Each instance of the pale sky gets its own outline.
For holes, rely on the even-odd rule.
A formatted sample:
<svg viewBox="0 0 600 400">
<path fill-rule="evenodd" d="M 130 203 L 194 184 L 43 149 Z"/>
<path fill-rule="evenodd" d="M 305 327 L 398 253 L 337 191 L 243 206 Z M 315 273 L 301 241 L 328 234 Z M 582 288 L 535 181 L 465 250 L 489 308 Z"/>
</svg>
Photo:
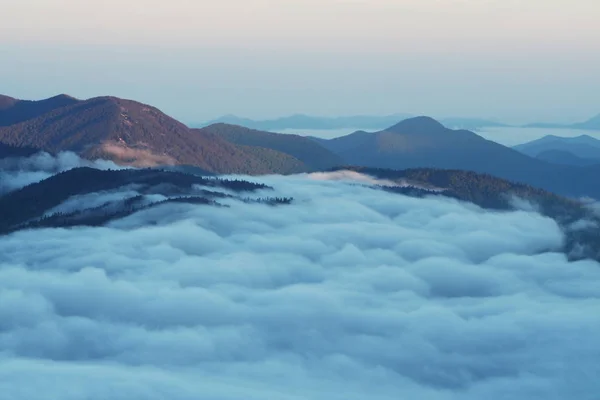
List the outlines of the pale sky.
<svg viewBox="0 0 600 400">
<path fill-rule="evenodd" d="M 186 122 L 203 121 L 229 112 L 258 119 L 296 113 L 331 115 L 407 113 L 447 116 L 492 117 L 510 122 L 539 120 L 566 121 L 584 119 L 600 112 L 600 0 L 183 0 L 0 0 L 0 92 L 14 97 L 36 99 L 64 92 L 82 98 L 108 94 L 149 103 Z"/>
</svg>

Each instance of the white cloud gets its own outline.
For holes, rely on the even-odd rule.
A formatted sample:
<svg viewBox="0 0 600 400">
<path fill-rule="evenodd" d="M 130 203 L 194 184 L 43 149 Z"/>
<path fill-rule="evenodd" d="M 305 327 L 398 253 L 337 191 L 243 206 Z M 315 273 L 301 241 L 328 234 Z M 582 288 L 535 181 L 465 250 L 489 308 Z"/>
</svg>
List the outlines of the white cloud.
<svg viewBox="0 0 600 400">
<path fill-rule="evenodd" d="M 87 166 L 99 169 L 118 169 L 122 168 L 110 161 L 101 160 L 93 161 L 84 160 L 74 153 L 70 152 L 62 152 L 54 156 L 45 152 L 41 152 L 28 157 L 0 159 L 0 195 L 40 181 L 49 177 L 56 173 L 68 170 L 77 167 Z"/>
<path fill-rule="evenodd" d="M 311 179 L 320 180 L 325 180 L 358 183 L 374 186 L 399 187 L 412 187 L 439 193 L 445 190 L 444 188 L 439 188 L 431 186 L 427 187 L 414 182 L 409 182 L 403 179 L 397 182 L 392 180 L 384 179 L 380 179 L 364 174 L 349 170 L 340 170 L 340 171 L 312 173 L 308 175 Z"/>
<path fill-rule="evenodd" d="M 293 205 L 277 207 L 224 200 L 231 208 L 169 204 L 141 212 L 102 228 L 50 229 L 15 233 L 0 239 L 0 393 L 8 399 L 212 399 L 433 399 L 593 399 L 600 390 L 600 337 L 600 267 L 595 261 L 567 262 L 565 256 L 556 252 L 564 238 L 555 222 L 528 210 L 505 213 L 486 212 L 475 206 L 440 198 L 415 199 L 336 181 L 320 181 L 298 176 L 250 178 L 270 184 L 277 190 L 255 194 L 294 196 Z"/>
</svg>

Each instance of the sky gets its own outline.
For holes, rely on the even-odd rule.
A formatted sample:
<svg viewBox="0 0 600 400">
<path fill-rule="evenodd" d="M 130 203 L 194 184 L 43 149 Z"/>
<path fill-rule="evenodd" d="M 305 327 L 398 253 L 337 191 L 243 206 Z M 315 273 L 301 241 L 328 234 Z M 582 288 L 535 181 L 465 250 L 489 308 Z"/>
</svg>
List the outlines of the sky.
<svg viewBox="0 0 600 400">
<path fill-rule="evenodd" d="M 596 0 L 214 0 L 113 0 L 93 1 L 71 0 L 0 0 L 0 51 L 2 55 L 0 93 L 20 98 L 40 99 L 64 92 L 83 99 L 108 94 L 152 104 L 184 122 L 200 122 L 228 113 L 255 118 L 269 118 L 295 113 L 334 115 L 409 113 L 444 117 L 453 116 L 493 118 L 510 122 L 529 122 L 537 120 L 567 122 L 585 119 L 600 112 L 598 71 L 600 67 L 600 3 Z"/>
</svg>

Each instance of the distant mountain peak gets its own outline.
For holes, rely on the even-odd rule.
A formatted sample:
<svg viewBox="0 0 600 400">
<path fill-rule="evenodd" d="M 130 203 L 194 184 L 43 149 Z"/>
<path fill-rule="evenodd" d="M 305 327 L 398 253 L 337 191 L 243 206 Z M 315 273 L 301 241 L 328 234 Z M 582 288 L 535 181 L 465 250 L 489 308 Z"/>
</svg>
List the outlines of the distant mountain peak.
<svg viewBox="0 0 600 400">
<path fill-rule="evenodd" d="M 18 100 L 14 98 L 0 94 L 0 110 L 6 109 L 13 106 L 14 104 L 18 102 Z"/>
<path fill-rule="evenodd" d="M 253 130 L 255 129 L 245 127 L 242 125 L 235 123 L 221 122 L 217 122 L 206 126 L 207 127 L 196 129 L 199 130 L 205 130 L 209 131 L 218 130 L 220 131 L 226 129 L 231 129 L 240 130 L 246 132 L 252 132 L 257 130 Z"/>
<path fill-rule="evenodd" d="M 42 115 L 56 109 L 74 104 L 80 101 L 68 95 L 61 94 L 53 97 L 41 100 L 22 100 L 0 95 L 0 127 L 7 126 L 25 121 Z"/>
<path fill-rule="evenodd" d="M 8 156 L 14 154 L 14 147 L 29 147 L 50 152 L 72 151 L 87 159 L 106 158 L 121 164 L 142 167 L 161 165 L 191 165 L 213 173 L 265 174 L 278 173 L 298 173 L 321 168 L 321 163 L 328 167 L 338 164 L 339 157 L 309 139 L 287 135 L 248 133 L 249 138 L 265 136 L 264 145 L 238 144 L 203 130 L 193 130 L 154 107 L 131 100 L 108 96 L 97 97 L 86 100 L 77 100 L 66 96 L 60 95 L 49 99 L 34 101 L 18 101 L 0 112 L 0 142 L 9 146 L 0 152 Z M 293 152 L 297 147 L 304 151 L 300 153 L 314 162 L 310 165 L 285 151 Z M 245 132 L 242 128 L 223 125 L 223 129 Z M 281 151 L 268 146 L 272 142 L 281 147 Z"/>
<path fill-rule="evenodd" d="M 566 124 L 544 123 L 537 123 L 526 125 L 525 127 L 543 128 L 570 129 L 595 130 L 600 130 L 600 114 L 599 114 L 583 122 L 564 125 Z"/>
<path fill-rule="evenodd" d="M 600 114 L 597 114 L 597 115 L 588 120 L 587 123 L 600 123 Z"/>
<path fill-rule="evenodd" d="M 447 129 L 441 123 L 431 117 L 423 116 L 418 117 L 410 118 L 403 121 L 387 129 L 387 131 L 401 133 L 405 132 L 416 133 L 435 133 L 444 131 Z"/>
<path fill-rule="evenodd" d="M 78 101 L 80 100 L 73 96 L 66 94 L 62 93 L 51 97 L 48 99 L 46 100 L 65 101 Z"/>
<path fill-rule="evenodd" d="M 599 140 L 587 134 L 583 134 L 576 137 L 575 138 L 575 139 L 579 139 L 594 140 Z"/>
<path fill-rule="evenodd" d="M 600 145 L 600 140 L 591 136 L 587 134 L 583 134 L 578 136 L 567 136 L 547 135 L 533 141 L 516 146 L 514 148 L 524 148 L 533 144 L 552 144 L 573 143 L 577 143 L 588 144 L 598 146 Z"/>
</svg>

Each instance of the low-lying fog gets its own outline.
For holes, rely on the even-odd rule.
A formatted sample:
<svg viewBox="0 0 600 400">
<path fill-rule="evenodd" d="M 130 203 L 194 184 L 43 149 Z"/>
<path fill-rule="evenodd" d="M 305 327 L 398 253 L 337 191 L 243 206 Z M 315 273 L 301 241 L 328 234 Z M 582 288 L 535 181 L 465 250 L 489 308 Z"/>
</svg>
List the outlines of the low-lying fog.
<svg viewBox="0 0 600 400">
<path fill-rule="evenodd" d="M 590 261 L 570 263 L 557 251 L 564 237 L 556 223 L 533 212 L 493 213 L 472 205 L 441 198 L 416 199 L 379 191 L 360 183 L 306 176 L 247 178 L 274 186 L 276 195 L 295 197 L 292 205 L 275 207 L 228 200 L 230 209 L 173 203 L 141 212 L 101 228 L 51 229 L 21 232 L 0 238 L 0 397 L 13 400 L 264 399 L 362 400 L 367 399 L 495 399 L 596 400 L 600 389 L 600 264 Z"/>
</svg>

